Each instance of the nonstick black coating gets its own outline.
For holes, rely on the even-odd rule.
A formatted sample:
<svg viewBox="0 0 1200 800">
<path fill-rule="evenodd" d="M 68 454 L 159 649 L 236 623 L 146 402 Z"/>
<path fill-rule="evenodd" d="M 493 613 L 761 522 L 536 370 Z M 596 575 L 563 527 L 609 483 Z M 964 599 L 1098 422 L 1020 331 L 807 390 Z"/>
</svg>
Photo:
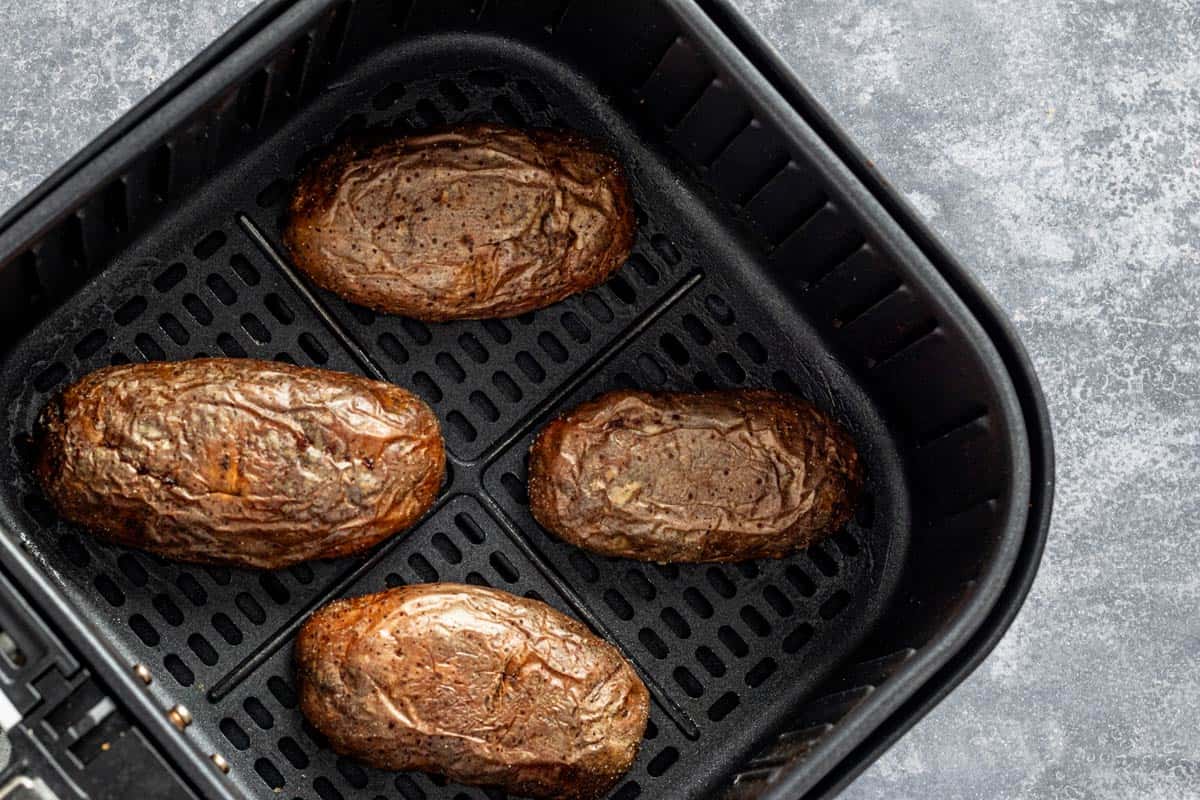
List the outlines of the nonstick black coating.
<svg viewBox="0 0 1200 800">
<path fill-rule="evenodd" d="M 282 210 L 298 162 L 347 127 L 395 126 L 398 131 L 475 119 L 575 128 L 600 136 L 628 165 L 641 218 L 635 254 L 615 278 L 596 290 L 517 320 L 431 324 L 373 314 L 318 291 L 318 298 L 385 377 L 416 391 L 437 409 L 454 462 L 442 505 L 417 530 L 397 537 L 370 556 L 265 574 L 189 567 L 97 543 L 47 510 L 24 467 L 3 500 L 20 510 L 27 541 L 85 612 L 100 618 L 133 662 L 151 663 L 255 794 L 325 779 L 342 788 L 394 795 L 395 777 L 338 760 L 305 732 L 290 694 L 290 636 L 299 615 L 336 596 L 429 580 L 469 581 L 539 596 L 588 622 L 621 645 L 655 689 L 652 732 L 628 781 L 650 797 L 688 796 L 726 771 L 744 754 L 746 730 L 770 726 L 788 712 L 780 696 L 799 697 L 853 648 L 879 613 L 878 591 L 885 594 L 908 524 L 904 477 L 879 415 L 799 318 L 770 314 L 735 242 L 698 200 L 672 182 L 669 167 L 608 110 L 594 88 L 531 51 L 494 54 L 484 39 L 455 41 L 455 57 L 489 67 L 454 71 L 437 54 L 451 48 L 433 40 L 368 62 L 202 192 L 47 321 L 20 347 L 4 372 L 5 426 L 12 460 L 46 398 L 90 370 L 123 360 L 176 359 L 206 354 L 276 358 L 367 374 L 247 232 L 260 230 L 277 249 Z M 547 416 L 614 387 L 652 388 L 772 386 L 801 394 L 835 412 L 864 444 L 874 518 L 793 559 L 728 566 L 656 566 L 588 555 L 546 536 L 529 516 L 523 488 L 529 439 Z M 416 775 L 406 777 L 430 797 L 453 797 L 463 790 Z"/>
<path fill-rule="evenodd" d="M 237 793 L 254 796 L 446 798 L 496 796 L 426 776 L 385 774 L 334 756 L 296 710 L 291 661 L 292 635 L 312 609 L 338 596 L 433 579 L 475 582 L 545 599 L 619 644 L 642 672 L 655 698 L 646 745 L 614 797 L 703 797 L 732 783 L 731 796 L 754 797 L 954 622 L 975 590 L 995 592 L 1014 551 L 1024 475 L 1013 399 L 986 340 L 949 292 L 894 241 L 895 230 L 865 214 L 846 181 L 804 138 L 779 134 L 779 110 L 756 106 L 746 85 L 710 66 L 701 28 L 677 36 L 656 4 L 636 4 L 615 15 L 590 2 L 559 4 L 536 34 L 432 33 L 454 9 L 365 2 L 334 5 L 262 57 L 267 65 L 140 150 L 136 163 L 21 260 L 32 312 L 45 318 L 10 351 L 1 371 L 0 519 L 79 613 L 127 662 L 147 664 L 156 677 L 149 690 L 163 707 L 183 702 L 195 718 L 186 734 L 200 752 L 224 755 Z M 263 573 L 186 566 L 97 543 L 50 512 L 28 473 L 29 431 L 47 398 L 88 371 L 113 362 L 222 355 L 283 359 L 387 379 L 421 393 L 442 419 L 452 463 L 439 504 L 421 524 L 363 557 Z M 311 287 L 290 268 L 279 246 L 283 210 L 297 171 L 339 136 L 361 127 L 403 133 L 468 120 L 576 128 L 608 144 L 630 171 L 640 225 L 634 255 L 613 279 L 591 292 L 513 320 L 429 324 L 371 313 Z M 524 491 L 526 453 L 534 432 L 554 414 L 608 389 L 632 386 L 671 389 L 770 387 L 801 394 L 850 428 L 868 465 L 868 485 L 857 518 L 843 532 L 790 560 L 719 566 L 657 566 L 589 555 L 549 537 L 531 520 Z M 508 30 L 500 4 L 466 14 L 486 29 Z M 165 210 L 126 248 L 122 236 L 158 206 Z M 94 274 L 76 293 L 65 266 Z M 624 24 L 624 49 L 613 50 L 607 34 Z M 70 294 L 57 310 L 43 314 L 49 299 Z"/>
</svg>

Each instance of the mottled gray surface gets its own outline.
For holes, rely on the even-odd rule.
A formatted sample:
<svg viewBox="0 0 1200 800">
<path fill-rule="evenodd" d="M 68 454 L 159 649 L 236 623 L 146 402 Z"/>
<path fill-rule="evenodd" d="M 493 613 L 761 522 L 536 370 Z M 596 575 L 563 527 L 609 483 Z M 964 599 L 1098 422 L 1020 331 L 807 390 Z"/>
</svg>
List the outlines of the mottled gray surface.
<svg viewBox="0 0 1200 800">
<path fill-rule="evenodd" d="M 1014 319 L 1041 376 L 1054 418 L 1059 460 L 1055 522 L 1040 576 L 1014 628 L 979 671 L 845 793 L 852 800 L 1007 798 L 1103 800 L 1200 798 L 1200 323 L 1200 9 L 1193 0 L 956 0 L 952 2 L 743 0 L 743 7 L 871 156 L 982 279 Z M 251 0 L 111 0 L 96 8 L 53 0 L 0 0 L 5 39 L 0 58 L 0 207 L 7 207 L 253 4 Z"/>
<path fill-rule="evenodd" d="M 0 185 L 0 211 L 7 209 L 71 156 L 256 5 L 257 0 L 29 0 L 0 0 Z"/>
</svg>

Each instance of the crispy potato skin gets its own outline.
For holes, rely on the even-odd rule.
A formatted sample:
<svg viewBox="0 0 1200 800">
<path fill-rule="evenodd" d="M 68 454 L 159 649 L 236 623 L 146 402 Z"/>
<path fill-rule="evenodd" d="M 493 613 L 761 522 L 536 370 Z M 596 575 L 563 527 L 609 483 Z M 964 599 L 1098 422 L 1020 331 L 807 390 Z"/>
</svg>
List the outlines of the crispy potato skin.
<svg viewBox="0 0 1200 800">
<path fill-rule="evenodd" d="M 443 478 L 446 458 L 436 417 L 422 401 L 399 387 L 346 374 L 279 363 L 238 359 L 200 359 L 115 366 L 92 372 L 51 401 L 38 419 L 36 474 L 46 494 L 61 515 L 92 530 L 103 539 L 178 560 L 277 569 L 303 560 L 338 557 L 361 551 L 414 523 L 434 502 Z"/>
<path fill-rule="evenodd" d="M 633 763 L 648 720 L 648 691 L 616 648 L 590 633 L 584 626 L 543 603 L 492 589 L 451 583 L 408 586 L 333 603 L 316 612 L 302 628 L 295 647 L 301 709 L 309 721 L 328 738 L 335 751 L 384 769 L 433 771 L 461 783 L 498 786 L 518 796 L 588 800 L 602 796 Z"/>
<path fill-rule="evenodd" d="M 542 526 L 572 544 L 604 554 L 660 562 L 722 562 L 786 556 L 839 529 L 850 517 L 863 480 L 858 454 L 848 434 L 828 416 L 795 397 L 769 391 L 749 390 L 692 394 L 615 391 L 580 406 L 548 425 L 533 443 L 529 464 L 530 511 Z"/>
<path fill-rule="evenodd" d="M 512 316 L 540 308 L 597 285 L 624 262 L 632 248 L 635 223 L 628 183 L 618 162 L 579 134 L 475 124 L 423 135 L 386 140 L 365 136 L 347 140 L 304 172 L 293 194 L 284 240 L 295 264 L 318 284 L 352 302 L 386 312 L 432 321 Z"/>
</svg>

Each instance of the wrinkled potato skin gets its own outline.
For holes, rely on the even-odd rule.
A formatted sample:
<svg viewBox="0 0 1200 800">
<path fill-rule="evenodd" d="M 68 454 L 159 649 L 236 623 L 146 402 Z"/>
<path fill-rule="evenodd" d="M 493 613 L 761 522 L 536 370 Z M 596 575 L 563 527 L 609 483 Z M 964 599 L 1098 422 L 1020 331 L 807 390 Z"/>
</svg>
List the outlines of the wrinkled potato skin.
<svg viewBox="0 0 1200 800">
<path fill-rule="evenodd" d="M 602 796 L 633 763 L 648 720 L 648 691 L 616 648 L 590 633 L 583 625 L 540 602 L 483 587 L 446 583 L 408 586 L 333 603 L 316 612 L 301 630 L 295 647 L 301 709 L 309 721 L 328 738 L 335 751 L 387 770 L 428 770 L 462 783 L 497 786 L 514 795 L 585 800 Z"/>
<path fill-rule="evenodd" d="M 627 259 L 633 243 L 635 224 L 629 188 L 620 164 L 578 134 L 477 124 L 383 141 L 365 134 L 343 142 L 303 174 L 293 195 L 284 240 L 295 264 L 321 286 L 350 301 L 380 311 L 433 321 L 512 316 L 549 305 L 600 283 Z"/>
<path fill-rule="evenodd" d="M 785 557 L 832 533 L 849 520 L 863 479 L 858 454 L 848 434 L 826 415 L 797 398 L 770 391 L 748 390 L 692 394 L 616 391 L 579 406 L 545 428 L 532 445 L 529 466 L 529 494 L 532 514 L 542 526 L 574 545 L 609 555 L 659 562 L 719 562 Z"/>
<path fill-rule="evenodd" d="M 330 558 L 356 553 L 413 524 L 434 502 L 444 475 L 444 449 L 436 417 L 422 401 L 399 387 L 346 374 L 279 363 L 238 359 L 200 359 L 107 367 L 87 375 L 50 402 L 38 420 L 36 474 L 48 498 L 62 516 L 88 528 L 105 540 L 179 560 L 274 569 L 309 559 Z"/>
</svg>

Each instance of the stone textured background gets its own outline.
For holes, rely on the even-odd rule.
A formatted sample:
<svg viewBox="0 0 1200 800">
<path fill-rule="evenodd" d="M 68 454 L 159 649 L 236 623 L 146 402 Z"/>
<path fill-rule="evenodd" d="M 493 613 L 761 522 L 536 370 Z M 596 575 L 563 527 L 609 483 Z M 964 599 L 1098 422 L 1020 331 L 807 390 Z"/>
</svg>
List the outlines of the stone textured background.
<svg viewBox="0 0 1200 800">
<path fill-rule="evenodd" d="M 1012 630 L 978 672 L 845 792 L 851 800 L 1002 798 L 1044 800 L 1200 799 L 1200 303 L 1200 9 L 1194 0 L 743 0 L 740 4 L 866 151 L 976 273 L 1012 316 L 1037 366 L 1053 414 L 1058 452 L 1058 492 L 1053 530 L 1038 581 Z M 254 0 L 109 0 L 97 5 L 61 0 L 0 0 L 0 207 L 5 209 L 252 6 Z"/>
</svg>

